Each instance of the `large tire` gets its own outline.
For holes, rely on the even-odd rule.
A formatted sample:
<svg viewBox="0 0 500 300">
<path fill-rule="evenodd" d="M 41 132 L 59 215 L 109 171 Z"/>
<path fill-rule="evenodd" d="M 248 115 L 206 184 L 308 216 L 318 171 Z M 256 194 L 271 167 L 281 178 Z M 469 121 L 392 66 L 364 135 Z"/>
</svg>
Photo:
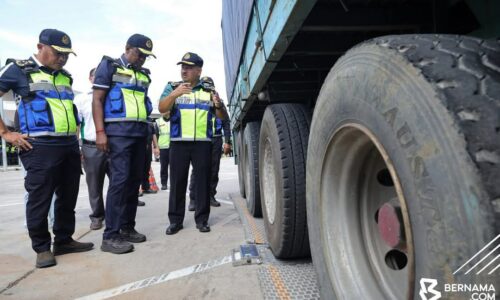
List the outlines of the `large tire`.
<svg viewBox="0 0 500 300">
<path fill-rule="evenodd" d="M 261 126 L 259 145 L 259 165 L 261 200 L 266 234 L 271 250 L 277 258 L 289 258 L 310 256 L 306 217 L 305 178 L 305 168 L 310 122 L 310 115 L 304 106 L 297 104 L 276 104 L 268 106 L 264 114 Z"/>
<path fill-rule="evenodd" d="M 337 61 L 323 84 L 314 112 L 307 158 L 307 208 L 312 257 L 318 275 L 322 299 L 418 299 L 422 278 L 436 279 L 444 298 L 470 298 L 470 293 L 444 293 L 444 283 L 484 284 L 500 282 L 496 275 L 465 273 L 481 256 L 453 275 L 464 264 L 498 234 L 491 202 L 500 197 L 500 133 L 500 44 L 467 37 L 441 35 L 384 36 L 364 43 L 349 51 Z M 400 210 L 397 224 L 403 226 L 403 238 L 390 247 L 378 232 L 388 224 L 376 208 L 386 205 Z M 387 263 L 395 258 L 397 268 Z"/>
<path fill-rule="evenodd" d="M 244 132 L 243 141 L 243 145 L 245 161 L 245 190 L 247 206 L 250 213 L 253 217 L 262 217 L 261 205 L 259 174 L 258 168 L 259 166 L 259 158 L 258 154 L 259 148 L 260 121 L 256 121 L 247 123 Z"/>
<path fill-rule="evenodd" d="M 243 153 L 243 129 L 239 129 L 241 130 L 237 132 L 236 143 L 237 151 L 236 151 L 238 166 L 239 189 L 241 197 L 245 197 L 246 196 L 245 189 L 245 159 Z"/>
</svg>

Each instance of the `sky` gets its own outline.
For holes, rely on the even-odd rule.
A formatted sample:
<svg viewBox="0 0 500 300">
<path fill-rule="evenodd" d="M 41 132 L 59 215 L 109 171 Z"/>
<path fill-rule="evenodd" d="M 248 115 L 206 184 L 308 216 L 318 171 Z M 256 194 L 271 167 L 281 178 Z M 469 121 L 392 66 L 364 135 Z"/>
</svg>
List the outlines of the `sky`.
<svg viewBox="0 0 500 300">
<path fill-rule="evenodd" d="M 221 96 L 226 100 L 221 24 L 222 5 L 221 0 L 71 0 L 62 1 L 58 0 L 37 1 L 33 0 L 0 0 L 0 57 L 2 66 L 7 58 L 26 59 L 37 51 L 36 46 L 41 29 L 54 28 L 65 32 L 70 36 L 73 50 L 77 53 L 76 57 L 71 55 L 65 67 L 72 75 L 74 79 L 73 89 L 77 91 L 88 91 L 91 86 L 88 80 L 88 75 L 91 68 L 97 66 L 104 54 L 116 58 L 124 52 L 126 41 L 133 33 L 142 33 L 153 40 L 153 51 L 158 59 L 151 58 L 145 62 L 144 67 L 150 69 L 152 82 L 148 94 L 157 107 L 157 102 L 167 82 L 180 80 L 180 66 L 176 65 L 187 51 L 194 52 L 204 59 L 203 75 L 212 77 Z"/>
</svg>

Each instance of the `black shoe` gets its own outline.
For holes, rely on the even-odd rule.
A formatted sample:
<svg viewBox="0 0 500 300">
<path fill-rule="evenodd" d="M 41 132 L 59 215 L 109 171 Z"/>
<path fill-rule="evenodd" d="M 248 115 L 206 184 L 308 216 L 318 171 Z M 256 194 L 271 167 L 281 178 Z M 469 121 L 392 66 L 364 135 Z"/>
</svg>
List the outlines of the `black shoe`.
<svg viewBox="0 0 500 300">
<path fill-rule="evenodd" d="M 216 198 L 212 196 L 211 198 L 210 196 L 210 205 L 214 207 L 220 207 L 221 203 L 220 205 L 220 202 L 215 199 Z"/>
<path fill-rule="evenodd" d="M 202 223 L 204 224 L 198 224 L 197 223 L 196 228 L 200 230 L 199 231 L 204 233 L 206 232 L 210 232 L 211 230 L 207 223 Z"/>
<path fill-rule="evenodd" d="M 94 247 L 94 243 L 84 243 L 72 240 L 71 242 L 62 244 L 58 244 L 54 243 L 53 248 L 54 254 L 55 256 L 59 255 L 89 251 Z"/>
<path fill-rule="evenodd" d="M 175 234 L 181 230 L 182 228 L 183 230 L 183 225 L 181 224 L 170 224 L 170 226 L 166 229 L 166 233 L 167 235 L 171 235 Z"/>
<path fill-rule="evenodd" d="M 121 237 L 126 241 L 134 243 L 140 243 L 146 241 L 146 237 L 145 235 L 138 232 L 134 229 L 128 230 L 124 230 L 122 229 L 120 233 Z"/>
<path fill-rule="evenodd" d="M 157 192 L 157 191 L 150 189 L 146 190 L 144 190 L 143 193 L 146 194 L 156 194 Z"/>
<path fill-rule="evenodd" d="M 99 219 L 93 219 L 91 220 L 90 229 L 93 230 L 98 230 L 102 228 L 103 226 L 103 220 Z"/>
<path fill-rule="evenodd" d="M 110 239 L 103 239 L 101 247 L 102 252 L 109 252 L 115 254 L 122 254 L 127 253 L 133 251 L 134 247 L 131 243 L 126 241 L 120 236 Z"/>
<path fill-rule="evenodd" d="M 145 202 L 143 201 L 138 200 L 138 204 L 136 205 L 141 206 L 145 206 Z"/>
<path fill-rule="evenodd" d="M 39 253 L 37 253 L 36 266 L 38 268 L 43 268 L 50 267 L 56 265 L 56 261 L 54 256 L 52 252 L 49 250 L 50 251 L 46 251 Z"/>
<path fill-rule="evenodd" d="M 195 205 L 194 200 L 190 200 L 188 208 L 188 211 L 195 211 Z"/>
<path fill-rule="evenodd" d="M 166 185 L 162 185 L 161 188 L 161 190 L 168 190 L 168 186 Z"/>
</svg>

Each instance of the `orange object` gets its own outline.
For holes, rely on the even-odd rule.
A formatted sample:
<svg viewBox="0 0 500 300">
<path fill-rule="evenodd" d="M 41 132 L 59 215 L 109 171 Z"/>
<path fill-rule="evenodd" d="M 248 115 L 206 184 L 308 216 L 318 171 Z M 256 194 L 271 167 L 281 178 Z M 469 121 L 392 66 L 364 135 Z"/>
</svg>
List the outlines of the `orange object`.
<svg viewBox="0 0 500 300">
<path fill-rule="evenodd" d="M 159 191 L 159 189 L 156 183 L 156 182 L 152 168 L 150 168 L 149 173 L 149 179 L 150 189 L 155 191 Z"/>
</svg>

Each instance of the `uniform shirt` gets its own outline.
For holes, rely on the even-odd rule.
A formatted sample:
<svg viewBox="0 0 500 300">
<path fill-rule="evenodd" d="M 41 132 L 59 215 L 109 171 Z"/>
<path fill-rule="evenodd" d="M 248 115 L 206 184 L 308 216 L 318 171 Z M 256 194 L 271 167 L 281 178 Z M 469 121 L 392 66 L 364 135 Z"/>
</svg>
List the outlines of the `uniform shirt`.
<svg viewBox="0 0 500 300">
<path fill-rule="evenodd" d="M 15 98 L 23 98 L 29 96 L 29 83 L 26 75 L 16 63 L 10 63 L 0 70 L 0 91 L 5 93 L 12 89 Z M 54 136 L 43 137 L 29 138 L 29 142 L 35 145 L 37 144 L 59 146 L 72 145 L 77 142 L 76 136 L 64 136 L 58 137 Z M 57 74 L 58 71 L 53 70 L 44 66 L 37 60 L 35 56 L 33 56 L 28 59 L 36 64 L 43 71 L 52 74 Z M 21 101 L 18 105 L 24 105 Z"/>
<path fill-rule="evenodd" d="M 93 120 L 92 107 L 92 91 L 88 91 L 90 92 L 80 94 L 75 97 L 74 103 L 78 110 L 78 115 L 81 123 L 80 128 L 80 132 L 81 138 L 90 141 L 96 141 L 96 134 L 95 125 Z"/>
<path fill-rule="evenodd" d="M 104 123 L 106 135 L 113 136 L 143 137 L 146 137 L 148 134 L 148 124 L 144 122 L 132 122 L 110 122 Z M 114 68 L 109 60 L 102 60 L 95 72 L 95 76 L 93 85 L 93 89 L 110 90 L 112 83 L 112 77 L 114 72 Z M 118 61 L 122 66 L 126 67 L 130 66 L 124 54 L 123 53 Z M 147 98 L 147 90 L 145 96 Z"/>
</svg>

